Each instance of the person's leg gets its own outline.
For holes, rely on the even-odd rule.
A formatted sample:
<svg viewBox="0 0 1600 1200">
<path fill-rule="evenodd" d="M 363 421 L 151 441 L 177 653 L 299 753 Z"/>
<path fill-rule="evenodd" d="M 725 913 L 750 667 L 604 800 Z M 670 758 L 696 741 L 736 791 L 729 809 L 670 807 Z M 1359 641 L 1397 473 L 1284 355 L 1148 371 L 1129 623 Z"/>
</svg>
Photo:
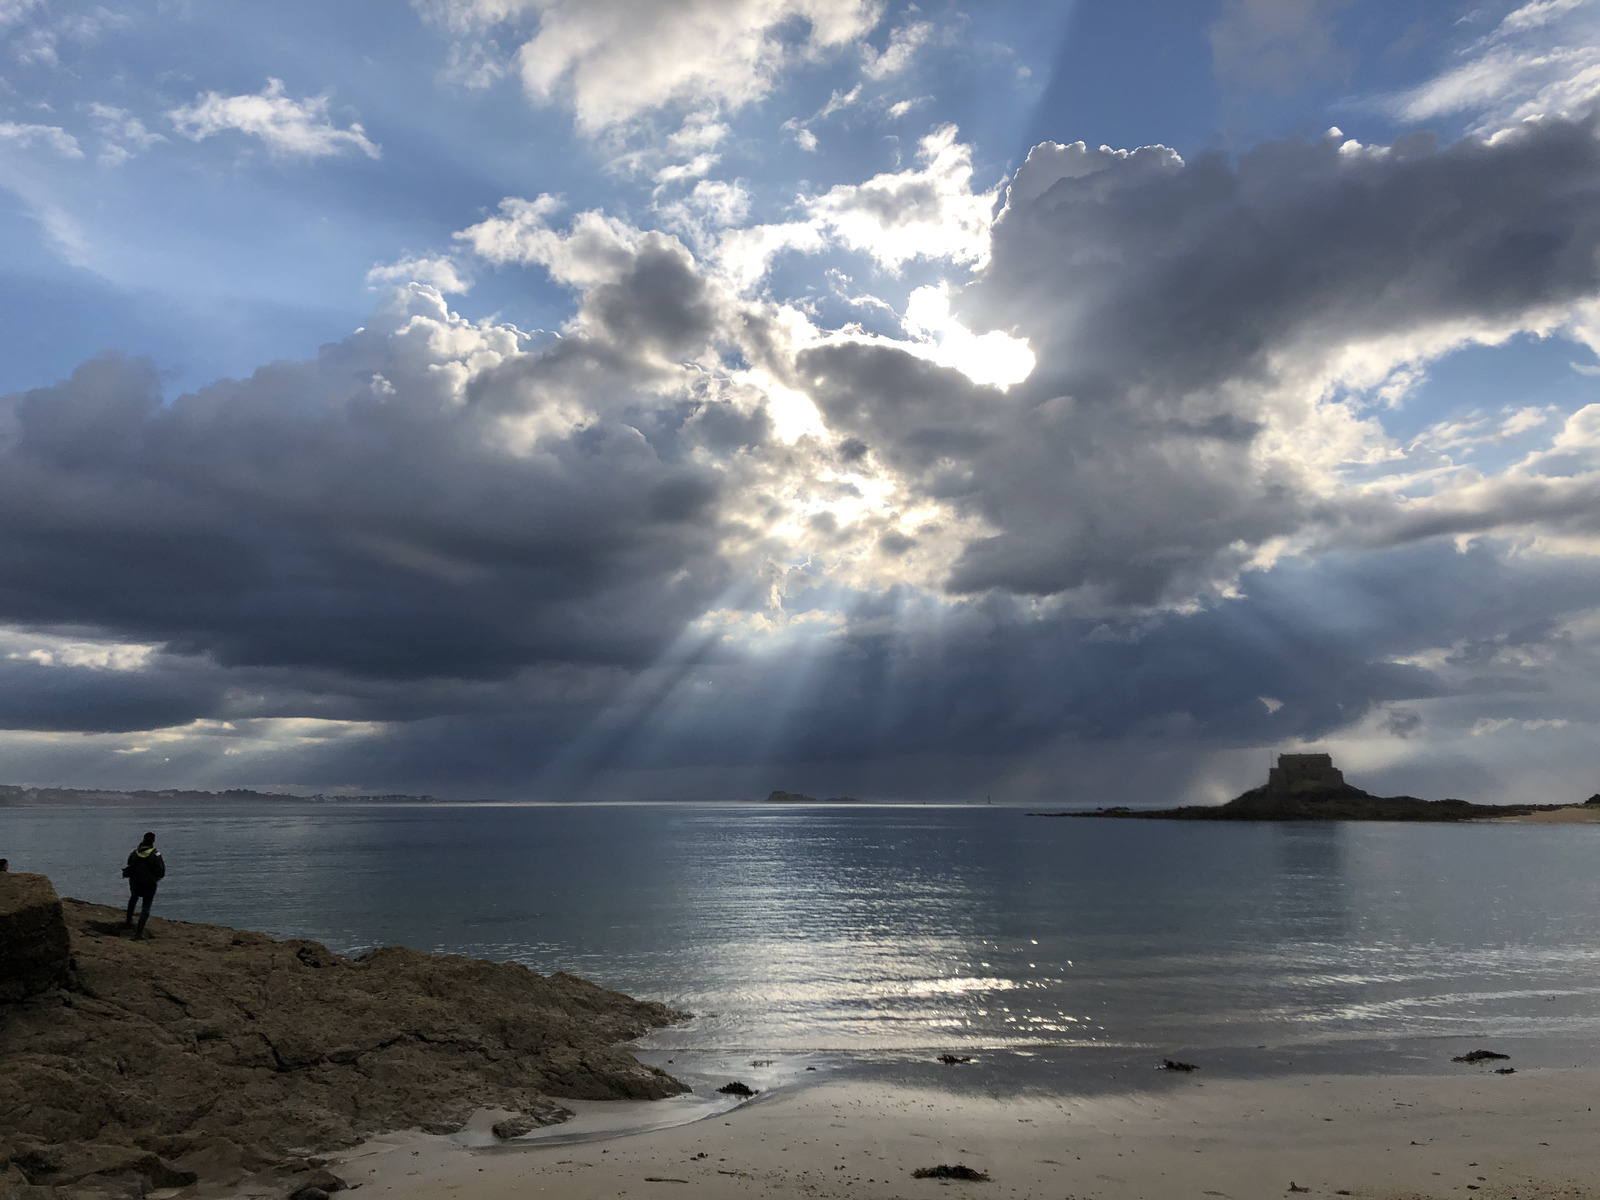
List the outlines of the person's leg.
<svg viewBox="0 0 1600 1200">
<path fill-rule="evenodd" d="M 145 934 L 145 929 L 156 888 L 152 886 L 142 893 L 142 908 L 136 932 L 136 938 L 143 938 Z"/>
<path fill-rule="evenodd" d="M 127 909 L 125 924 L 125 928 L 132 926 L 133 922 L 135 906 L 139 898 L 139 894 L 137 890 L 131 888 Z"/>
</svg>

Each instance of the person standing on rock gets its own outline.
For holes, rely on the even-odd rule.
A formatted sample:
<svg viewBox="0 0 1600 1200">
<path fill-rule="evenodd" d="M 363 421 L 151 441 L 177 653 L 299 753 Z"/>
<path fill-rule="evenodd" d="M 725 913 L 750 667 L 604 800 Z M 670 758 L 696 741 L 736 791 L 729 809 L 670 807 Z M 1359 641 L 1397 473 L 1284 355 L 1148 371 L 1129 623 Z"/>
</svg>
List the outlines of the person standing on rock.
<svg viewBox="0 0 1600 1200">
<path fill-rule="evenodd" d="M 130 891 L 125 928 L 133 924 L 135 905 L 142 900 L 142 906 L 135 937 L 143 939 L 152 901 L 158 886 L 166 871 L 164 860 L 155 847 L 155 833 L 147 832 L 136 849 L 130 853 L 122 874 L 129 881 Z"/>
</svg>

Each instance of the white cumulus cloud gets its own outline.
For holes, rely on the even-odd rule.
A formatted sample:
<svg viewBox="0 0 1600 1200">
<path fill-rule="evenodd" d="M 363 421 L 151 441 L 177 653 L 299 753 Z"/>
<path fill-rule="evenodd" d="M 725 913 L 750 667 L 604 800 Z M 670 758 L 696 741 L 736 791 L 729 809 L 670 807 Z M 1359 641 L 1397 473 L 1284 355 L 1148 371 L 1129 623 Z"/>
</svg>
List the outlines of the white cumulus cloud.
<svg viewBox="0 0 1600 1200">
<path fill-rule="evenodd" d="M 285 94 L 283 81 L 271 78 L 261 93 L 226 97 L 215 91 L 200 94 L 192 104 L 168 111 L 167 115 L 181 134 L 197 142 L 231 129 L 259 139 L 278 155 L 318 158 L 356 150 L 374 159 L 380 157 L 380 147 L 368 139 L 359 122 L 340 129 L 329 118 L 329 97 L 325 95 L 297 100 Z"/>
<path fill-rule="evenodd" d="M 442 294 L 464 294 L 472 288 L 472 278 L 453 258 L 442 256 L 407 256 L 390 263 L 376 265 L 367 272 L 366 281 L 369 286 L 402 285 L 415 282 L 433 288 Z"/>
<path fill-rule="evenodd" d="M 989 236 L 998 190 L 975 192 L 970 147 L 957 141 L 957 127 L 947 124 L 920 141 L 918 155 L 923 167 L 878 175 L 860 184 L 838 185 L 807 204 L 812 218 L 830 231 L 847 247 L 870 255 L 888 270 L 897 270 L 913 258 L 942 259 L 965 265 L 981 265 L 989 255 Z"/>
<path fill-rule="evenodd" d="M 581 129 L 593 133 L 624 124 L 648 112 L 670 105 L 735 109 L 766 96 L 784 69 L 858 42 L 878 24 L 882 9 L 877 0 L 416 0 L 422 15 L 463 38 L 509 23 L 522 39 L 515 58 L 524 88 L 534 101 L 570 105 Z"/>
</svg>

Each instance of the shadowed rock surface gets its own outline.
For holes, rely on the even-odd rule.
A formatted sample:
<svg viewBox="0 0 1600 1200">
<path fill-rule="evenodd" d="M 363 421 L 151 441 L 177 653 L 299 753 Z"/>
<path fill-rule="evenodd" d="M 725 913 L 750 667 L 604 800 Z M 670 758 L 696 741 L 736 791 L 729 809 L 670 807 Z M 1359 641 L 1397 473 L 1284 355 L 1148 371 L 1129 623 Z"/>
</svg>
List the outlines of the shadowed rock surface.
<svg viewBox="0 0 1600 1200">
<path fill-rule="evenodd" d="M 48 878 L 42 874 L 0 872 L 0 1002 L 13 1002 L 60 985 L 67 980 L 70 962 L 69 937 L 58 898 Z"/>
<path fill-rule="evenodd" d="M 234 1183 L 255 1171 L 305 1167 L 304 1155 L 351 1145 L 375 1133 L 410 1128 L 452 1132 L 477 1108 L 509 1109 L 543 1125 L 571 1115 L 550 1097 L 653 1100 L 688 1090 L 665 1073 L 641 1064 L 616 1044 L 679 1018 L 661 1004 L 637 1001 L 565 973 L 541 976 L 524 967 L 389 947 L 351 960 L 318 943 L 152 918 L 148 942 L 124 937 L 122 911 L 68 899 L 60 903 L 74 959 L 65 983 L 0 1008 L 0 1199 L 126 1195 L 195 1181 Z"/>
</svg>

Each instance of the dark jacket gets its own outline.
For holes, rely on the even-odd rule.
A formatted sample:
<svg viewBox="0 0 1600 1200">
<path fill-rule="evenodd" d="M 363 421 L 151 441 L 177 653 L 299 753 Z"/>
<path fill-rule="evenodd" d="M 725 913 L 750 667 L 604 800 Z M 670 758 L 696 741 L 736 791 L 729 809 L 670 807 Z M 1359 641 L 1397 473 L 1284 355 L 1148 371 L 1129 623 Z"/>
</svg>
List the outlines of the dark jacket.
<svg viewBox="0 0 1600 1200">
<path fill-rule="evenodd" d="M 129 855 L 124 873 L 134 890 L 153 889 L 164 876 L 166 871 L 164 861 L 160 853 L 152 849 L 148 855 L 142 855 L 136 850 Z"/>
</svg>

